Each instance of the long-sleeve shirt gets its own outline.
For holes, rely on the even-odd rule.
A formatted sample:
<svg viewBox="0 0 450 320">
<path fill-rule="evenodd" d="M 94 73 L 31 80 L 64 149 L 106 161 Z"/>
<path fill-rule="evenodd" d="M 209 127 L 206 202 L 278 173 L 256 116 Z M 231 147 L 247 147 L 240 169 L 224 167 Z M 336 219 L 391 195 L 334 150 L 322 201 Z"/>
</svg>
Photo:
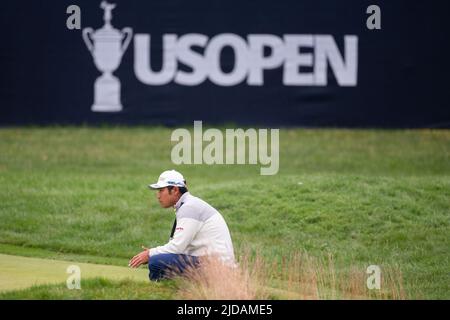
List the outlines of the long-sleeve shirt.
<svg viewBox="0 0 450 320">
<path fill-rule="evenodd" d="M 175 206 L 176 214 L 176 228 L 173 237 L 167 244 L 150 249 L 149 256 L 166 253 L 182 254 L 195 256 L 212 255 L 218 255 L 223 261 L 227 262 L 234 263 L 234 253 L 232 241 L 228 227 L 222 215 L 213 207 L 201 199 L 186 192 L 180 198 Z"/>
</svg>

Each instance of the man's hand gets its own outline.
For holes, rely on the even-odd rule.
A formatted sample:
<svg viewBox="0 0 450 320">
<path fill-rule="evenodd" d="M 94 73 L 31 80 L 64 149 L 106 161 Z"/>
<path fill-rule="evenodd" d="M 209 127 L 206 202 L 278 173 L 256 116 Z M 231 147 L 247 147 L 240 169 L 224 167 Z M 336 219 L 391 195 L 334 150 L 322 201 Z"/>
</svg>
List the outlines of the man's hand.
<svg viewBox="0 0 450 320">
<path fill-rule="evenodd" d="M 148 263 L 149 257 L 149 249 L 143 246 L 141 247 L 145 250 L 140 253 L 134 256 L 129 262 L 129 266 L 133 268 L 136 268 L 143 264 L 144 264 Z"/>
</svg>

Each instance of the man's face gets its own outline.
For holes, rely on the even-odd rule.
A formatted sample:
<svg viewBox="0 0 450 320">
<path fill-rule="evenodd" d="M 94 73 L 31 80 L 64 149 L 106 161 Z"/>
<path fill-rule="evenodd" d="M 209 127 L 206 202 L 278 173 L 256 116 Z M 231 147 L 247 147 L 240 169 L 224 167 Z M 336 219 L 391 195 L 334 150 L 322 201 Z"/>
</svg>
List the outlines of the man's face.
<svg viewBox="0 0 450 320">
<path fill-rule="evenodd" d="M 178 194 L 177 189 L 176 187 L 171 190 L 171 192 L 169 192 L 169 190 L 167 187 L 160 189 L 157 192 L 157 197 L 160 204 L 162 208 L 168 208 L 174 206 L 178 200 Z"/>
</svg>

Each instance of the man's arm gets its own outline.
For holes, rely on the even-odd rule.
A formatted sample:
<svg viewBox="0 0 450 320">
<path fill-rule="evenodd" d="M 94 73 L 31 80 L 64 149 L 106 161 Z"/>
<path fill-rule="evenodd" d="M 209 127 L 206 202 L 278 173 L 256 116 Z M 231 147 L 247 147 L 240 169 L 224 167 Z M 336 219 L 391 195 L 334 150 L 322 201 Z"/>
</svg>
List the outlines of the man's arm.
<svg viewBox="0 0 450 320">
<path fill-rule="evenodd" d="M 203 223 L 195 219 L 189 218 L 182 218 L 177 220 L 177 226 L 173 238 L 165 245 L 150 249 L 149 254 L 151 256 L 153 255 L 167 253 L 182 254 L 200 229 Z"/>
<path fill-rule="evenodd" d="M 143 264 L 144 264 L 148 263 L 149 257 L 149 249 L 143 246 L 141 247 L 145 250 L 140 253 L 134 256 L 129 262 L 129 266 L 133 268 L 136 268 Z"/>
<path fill-rule="evenodd" d="M 174 234 L 173 239 L 169 241 L 166 245 L 150 249 L 143 247 L 145 250 L 134 256 L 129 262 L 129 267 L 136 268 L 143 264 L 148 263 L 149 257 L 153 255 L 167 253 L 171 253 L 178 254 L 183 253 L 186 248 L 195 236 L 201 227 L 202 223 L 197 220 L 189 218 L 181 218 L 177 223 L 177 227 Z"/>
</svg>

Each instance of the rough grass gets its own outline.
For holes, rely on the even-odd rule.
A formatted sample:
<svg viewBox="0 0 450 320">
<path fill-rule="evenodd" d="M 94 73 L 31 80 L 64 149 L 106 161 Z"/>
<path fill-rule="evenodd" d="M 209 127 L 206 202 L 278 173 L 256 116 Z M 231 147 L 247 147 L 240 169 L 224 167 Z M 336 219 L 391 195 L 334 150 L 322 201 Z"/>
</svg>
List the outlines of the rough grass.
<svg viewBox="0 0 450 320">
<path fill-rule="evenodd" d="M 16 250 L 32 255 L 63 255 L 83 258 L 91 262 L 106 263 L 120 265 L 140 250 L 141 245 L 153 246 L 167 241 L 173 219 L 173 211 L 159 208 L 154 195 L 145 186 L 156 179 L 162 170 L 173 167 L 184 173 L 192 193 L 203 198 L 221 211 L 229 225 L 237 253 L 245 246 L 260 253 L 267 261 L 281 261 L 295 251 L 306 250 L 311 256 L 322 258 L 332 254 L 336 261 L 336 268 L 345 270 L 356 264 L 361 268 L 371 265 L 396 266 L 401 270 L 407 296 L 450 299 L 449 263 L 450 231 L 450 132 L 446 130 L 381 131 L 377 130 L 321 130 L 281 129 L 280 134 L 280 172 L 275 176 L 259 176 L 260 165 L 192 165 L 174 166 L 170 159 L 170 130 L 162 128 L 13 128 L 0 131 L 0 251 L 10 253 Z"/>
<path fill-rule="evenodd" d="M 199 268 L 188 268 L 183 277 L 176 278 L 179 283 L 178 295 L 183 299 L 218 300 L 293 299 L 310 299 L 397 299 L 416 298 L 410 292 L 408 298 L 404 292 L 402 275 L 400 270 L 391 267 L 382 269 L 379 290 L 371 290 L 365 285 L 367 276 L 363 266 L 348 266 L 344 269 L 337 269 L 332 254 L 325 260 L 314 258 L 303 252 L 295 252 L 280 263 L 274 261 L 270 262 L 258 254 L 252 256 L 245 254 L 238 258 L 238 263 L 232 266 L 225 264 L 215 257 L 202 257 Z"/>
</svg>

